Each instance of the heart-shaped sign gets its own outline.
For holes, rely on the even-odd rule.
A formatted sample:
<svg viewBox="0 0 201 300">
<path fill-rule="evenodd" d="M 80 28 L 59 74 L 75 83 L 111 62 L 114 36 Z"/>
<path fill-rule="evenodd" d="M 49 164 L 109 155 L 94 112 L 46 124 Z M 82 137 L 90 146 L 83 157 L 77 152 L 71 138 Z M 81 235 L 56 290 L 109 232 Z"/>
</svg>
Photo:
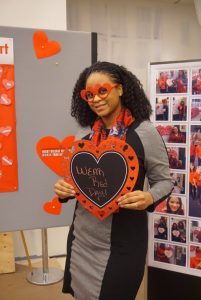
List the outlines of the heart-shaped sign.
<svg viewBox="0 0 201 300">
<path fill-rule="evenodd" d="M 173 236 L 178 237 L 179 237 L 180 233 L 179 230 L 173 230 L 172 233 Z"/>
<path fill-rule="evenodd" d="M 102 220 L 104 219 L 118 209 L 117 199 L 126 193 L 132 191 L 138 178 L 139 166 L 137 157 L 131 146 L 123 141 L 111 138 L 103 142 L 97 147 L 89 141 L 80 140 L 73 143 L 71 148 L 67 149 L 64 153 L 63 157 L 65 166 L 66 173 L 65 177 L 67 182 L 73 185 L 76 193 L 77 200 L 88 210 L 97 217 Z"/>
<path fill-rule="evenodd" d="M 6 126 L 4 127 L 0 127 L 0 134 L 1 134 L 5 136 L 9 136 L 12 131 L 12 127 L 10 126 Z"/>
<path fill-rule="evenodd" d="M 4 80 L 2 80 L 3 86 L 4 86 L 6 90 L 8 90 L 14 87 L 15 84 L 13 80 L 2 79 Z"/>
<path fill-rule="evenodd" d="M 35 53 L 38 59 L 45 58 L 52 56 L 58 53 L 61 49 L 61 48 L 60 44 L 56 41 L 52 40 L 53 41 L 48 41 L 48 38 L 45 32 L 42 31 L 38 31 L 34 33 L 33 38 L 33 42 Z"/>
<path fill-rule="evenodd" d="M 7 166 L 12 166 L 13 164 L 13 160 L 7 156 L 5 155 L 3 156 L 2 157 L 2 165 Z"/>
<path fill-rule="evenodd" d="M 11 99 L 5 94 L 1 94 L 0 99 L 0 104 L 5 105 L 10 105 L 11 103 Z"/>
<path fill-rule="evenodd" d="M 168 249 L 167 251 L 167 248 L 164 252 L 164 253 L 167 258 L 171 258 L 173 254 L 173 250 L 172 249 Z"/>
<path fill-rule="evenodd" d="M 43 207 L 46 213 L 58 215 L 61 213 L 61 209 L 62 205 L 59 201 L 57 197 L 56 197 L 54 198 L 53 198 L 51 202 L 46 202 Z"/>
<path fill-rule="evenodd" d="M 64 177 L 65 175 L 65 171 L 63 168 L 63 154 L 66 149 L 70 148 L 75 137 L 74 136 L 70 136 L 66 137 L 63 141 L 59 141 L 54 137 L 50 136 L 46 136 L 39 140 L 37 144 L 36 148 L 38 155 L 43 162 L 53 171 L 60 176 Z"/>
</svg>

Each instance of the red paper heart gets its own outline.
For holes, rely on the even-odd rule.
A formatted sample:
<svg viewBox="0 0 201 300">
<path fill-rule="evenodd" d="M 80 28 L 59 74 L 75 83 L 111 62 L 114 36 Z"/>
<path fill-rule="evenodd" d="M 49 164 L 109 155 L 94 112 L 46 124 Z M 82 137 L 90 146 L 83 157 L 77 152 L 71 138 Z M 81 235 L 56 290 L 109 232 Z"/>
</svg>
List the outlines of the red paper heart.
<svg viewBox="0 0 201 300">
<path fill-rule="evenodd" d="M 38 154 L 41 160 L 53 171 L 60 176 L 64 177 L 64 173 L 65 171 L 62 166 L 63 160 L 63 156 L 62 158 L 63 153 L 67 148 L 71 147 L 72 143 L 73 142 L 75 137 L 74 136 L 70 136 L 66 137 L 63 141 L 59 141 L 54 137 L 50 136 L 46 136 L 39 140 L 36 147 L 37 151 Z"/>
<path fill-rule="evenodd" d="M 46 202 L 43 207 L 43 208 L 45 211 L 46 212 L 50 214 L 52 214 L 59 215 L 61 212 L 61 208 L 62 204 L 59 201 L 57 197 L 53 198 L 51 202 Z"/>
<path fill-rule="evenodd" d="M 53 41 L 48 41 L 48 38 L 45 32 L 41 31 L 37 31 L 39 32 L 35 32 L 33 36 L 33 41 L 35 53 L 38 59 L 43 58 L 49 57 L 54 55 L 58 53 L 61 49 L 61 48 L 60 44 L 56 41 L 52 40 Z"/>
</svg>

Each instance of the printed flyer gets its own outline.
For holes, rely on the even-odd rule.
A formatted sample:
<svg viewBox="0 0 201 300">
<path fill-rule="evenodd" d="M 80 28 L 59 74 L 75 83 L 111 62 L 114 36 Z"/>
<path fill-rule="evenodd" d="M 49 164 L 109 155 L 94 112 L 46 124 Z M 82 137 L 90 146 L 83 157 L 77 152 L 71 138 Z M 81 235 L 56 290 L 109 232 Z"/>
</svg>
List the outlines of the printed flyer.
<svg viewBox="0 0 201 300">
<path fill-rule="evenodd" d="M 150 97 L 153 109 L 153 116 L 152 120 L 155 126 L 162 138 L 166 146 L 168 155 L 170 170 L 170 174 L 173 185 L 173 190 L 171 195 L 166 199 L 157 205 L 153 214 L 149 214 L 149 226 L 150 230 L 148 266 L 160 268 L 193 275 L 201 277 L 201 61 L 170 62 L 156 63 L 150 64 L 149 75 Z"/>
<path fill-rule="evenodd" d="M 17 158 L 16 135 L 16 123 L 15 100 L 15 88 L 14 65 L 13 39 L 9 38 L 0 37 L 0 192 L 15 192 L 18 188 L 18 179 Z"/>
</svg>

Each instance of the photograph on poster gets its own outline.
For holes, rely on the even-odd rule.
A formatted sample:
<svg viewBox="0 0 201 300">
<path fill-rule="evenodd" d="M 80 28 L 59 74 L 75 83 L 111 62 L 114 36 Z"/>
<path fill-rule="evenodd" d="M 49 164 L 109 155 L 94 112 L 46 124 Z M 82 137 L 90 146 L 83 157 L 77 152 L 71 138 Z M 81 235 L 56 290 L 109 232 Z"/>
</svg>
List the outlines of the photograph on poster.
<svg viewBox="0 0 201 300">
<path fill-rule="evenodd" d="M 182 215 L 186 215 L 186 197 L 182 196 L 178 196 L 171 194 L 171 196 L 170 196 L 157 205 L 154 211 L 155 212 L 170 214 Z"/>
<path fill-rule="evenodd" d="M 173 188 L 172 193 L 177 194 L 185 194 L 185 189 L 186 185 L 185 178 L 186 177 L 184 173 L 179 173 L 171 172 L 170 174 L 173 185 Z"/>
<path fill-rule="evenodd" d="M 201 125 L 191 125 L 190 132 L 190 161 L 195 167 L 200 166 L 201 166 Z"/>
<path fill-rule="evenodd" d="M 190 220 L 190 241 L 196 243 L 201 243 L 201 221 L 199 220 Z"/>
<path fill-rule="evenodd" d="M 172 107 L 172 121 L 187 121 L 187 97 L 185 96 L 175 96 L 173 97 L 172 98 L 172 103 L 171 101 Z"/>
<path fill-rule="evenodd" d="M 155 110 L 155 117 L 156 121 L 168 121 L 169 119 L 169 105 L 170 101 L 169 97 L 159 96 L 160 97 L 156 97 Z"/>
<path fill-rule="evenodd" d="M 162 70 L 157 72 L 156 79 L 156 93 L 187 93 L 188 81 L 188 71 L 184 69 L 176 70 L 177 69 L 172 69 L 170 70 Z"/>
<path fill-rule="evenodd" d="M 171 236 L 171 241 L 173 242 L 186 243 L 186 220 L 184 219 L 175 218 L 171 218 L 170 222 Z"/>
<path fill-rule="evenodd" d="M 168 217 L 166 216 L 154 215 L 154 238 L 166 240 L 168 239 Z"/>
<path fill-rule="evenodd" d="M 156 127 L 157 130 L 163 139 L 165 143 L 180 143 L 178 144 L 186 143 L 186 125 L 178 125 L 166 124 L 168 125 L 161 124 L 157 124 Z"/>
<path fill-rule="evenodd" d="M 194 217 L 198 217 L 201 218 L 201 125 L 191 125 L 190 134 L 190 158 L 189 179 L 189 215 Z"/>
<path fill-rule="evenodd" d="M 154 245 L 154 259 L 155 261 L 160 262 L 177 265 L 180 266 L 186 266 L 186 247 L 182 246 L 175 245 L 166 243 L 161 243 L 155 242 Z"/>
<path fill-rule="evenodd" d="M 201 248 L 200 246 L 190 245 L 190 260 L 189 262 L 190 268 L 197 269 L 201 270 Z"/>
<path fill-rule="evenodd" d="M 168 158 L 169 160 L 169 165 L 170 169 L 178 169 L 185 170 L 186 166 L 186 148 L 182 147 L 167 147 Z"/>
<path fill-rule="evenodd" d="M 201 94 L 201 68 L 195 68 L 197 69 L 193 69 L 192 72 L 192 94 L 195 95 Z"/>
<path fill-rule="evenodd" d="M 189 215 L 195 217 L 200 217 L 201 219 L 201 166 L 194 167 L 196 166 L 192 163 L 190 163 L 189 182 Z"/>
<path fill-rule="evenodd" d="M 193 98 L 191 101 L 191 121 L 201 121 L 201 98 Z"/>
</svg>

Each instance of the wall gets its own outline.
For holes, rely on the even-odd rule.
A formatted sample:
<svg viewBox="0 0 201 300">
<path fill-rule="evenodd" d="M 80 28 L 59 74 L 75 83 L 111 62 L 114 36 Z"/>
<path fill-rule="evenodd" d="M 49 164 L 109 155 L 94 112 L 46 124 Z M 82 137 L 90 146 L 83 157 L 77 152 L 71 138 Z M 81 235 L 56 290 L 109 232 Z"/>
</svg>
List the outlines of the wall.
<svg viewBox="0 0 201 300">
<path fill-rule="evenodd" d="M 66 0 L 58 0 L 60 1 L 52 0 L 0 0 L 0 9 L 1 13 L 0 24 L 2 26 L 11 26 L 18 27 L 35 28 L 39 28 L 57 30 L 66 30 Z"/>
<path fill-rule="evenodd" d="M 127 67 L 137 75 L 144 85 L 146 90 L 147 72 L 148 63 L 152 62 L 194 59 L 200 59 L 200 54 L 201 40 L 199 39 L 201 28 L 197 20 L 193 0 L 183 0 L 179 1 L 171 0 L 109 0 L 96 1 L 84 0 L 67 0 L 67 10 L 68 30 L 94 31 L 98 33 L 98 56 L 99 60 L 106 60 L 125 65 Z"/>
<path fill-rule="evenodd" d="M 1 13 L 0 24 L 2 26 L 9 26 L 31 28 L 36 28 L 58 30 L 66 30 L 66 0 L 17 0 L 0 0 L 0 9 Z M 49 255 L 57 255 L 66 253 L 66 239 L 68 228 L 66 227 L 59 228 L 52 228 L 48 229 L 48 247 Z M 25 232 L 25 236 L 27 243 L 30 255 L 41 255 L 41 230 L 29 230 Z M 14 241 L 15 257 L 25 257 L 24 249 L 21 238 L 19 232 L 14 232 Z M 55 240 L 57 241 L 55 244 Z"/>
</svg>

